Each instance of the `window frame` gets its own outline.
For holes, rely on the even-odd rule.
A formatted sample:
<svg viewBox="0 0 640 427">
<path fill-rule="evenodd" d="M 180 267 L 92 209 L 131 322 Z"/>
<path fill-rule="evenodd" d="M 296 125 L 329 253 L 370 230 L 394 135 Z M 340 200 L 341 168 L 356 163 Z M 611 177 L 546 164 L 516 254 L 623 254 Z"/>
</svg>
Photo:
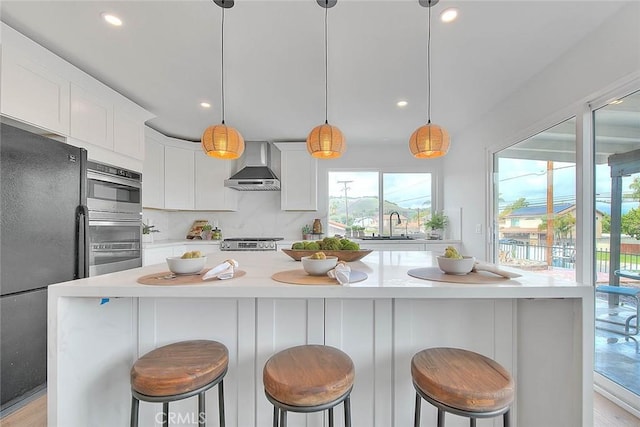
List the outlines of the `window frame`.
<svg viewBox="0 0 640 427">
<path fill-rule="evenodd" d="M 395 167 L 391 168 L 375 167 L 366 168 L 358 167 L 354 168 L 342 167 L 335 167 L 333 168 L 327 168 L 325 172 L 326 189 L 325 193 L 326 201 L 326 211 L 327 219 L 329 216 L 329 176 L 331 173 L 350 172 L 376 172 L 378 175 L 378 194 L 379 200 L 378 225 L 378 233 L 382 233 L 385 215 L 382 208 L 384 201 L 384 191 L 383 178 L 384 174 L 422 173 L 431 175 L 431 193 L 432 207 L 433 211 L 442 211 L 444 208 L 444 202 L 442 198 L 442 173 L 440 168 L 426 168 L 422 169 L 414 168 L 399 168 Z"/>
</svg>

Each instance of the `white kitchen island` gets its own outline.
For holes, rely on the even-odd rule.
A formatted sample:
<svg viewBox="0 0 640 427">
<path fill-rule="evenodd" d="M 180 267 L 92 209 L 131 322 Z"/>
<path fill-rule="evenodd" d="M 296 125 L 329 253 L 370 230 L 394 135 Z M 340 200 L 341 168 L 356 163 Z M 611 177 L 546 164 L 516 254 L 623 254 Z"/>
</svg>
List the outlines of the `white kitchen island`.
<svg viewBox="0 0 640 427">
<path fill-rule="evenodd" d="M 207 265 L 212 266 L 232 256 L 247 275 L 225 281 L 216 280 L 194 285 L 156 286 L 137 284 L 136 278 L 168 270 L 161 264 L 49 286 L 48 418 L 50 427 L 128 426 L 130 406 L 129 370 L 136 358 L 158 346 L 185 339 L 214 339 L 226 344 L 230 353 L 229 371 L 225 379 L 226 414 L 228 427 L 271 426 L 272 408 L 263 394 L 262 366 L 272 354 L 287 347 L 307 343 L 333 345 L 351 355 L 357 371 L 351 402 L 354 427 L 402 427 L 412 425 L 414 393 L 410 373 L 410 360 L 415 352 L 430 346 L 452 346 L 472 350 L 494 358 L 514 374 L 517 390 L 513 414 L 514 427 L 592 426 L 593 288 L 544 276 L 528 275 L 515 280 L 486 285 L 445 283 L 414 278 L 406 274 L 409 269 L 436 265 L 432 252 L 374 251 L 361 261 L 350 263 L 352 269 L 366 272 L 369 279 L 346 286 L 285 284 L 270 279 L 274 272 L 303 268 L 282 252 L 242 252 L 210 253 Z M 178 425 L 194 426 L 196 398 L 170 404 Z M 291 414 L 289 426 L 323 427 L 323 414 Z M 162 405 L 142 402 L 140 414 L 141 426 L 158 425 L 156 414 Z M 207 394 L 209 426 L 217 426 L 217 392 Z M 435 425 L 435 409 L 423 403 L 423 425 Z M 468 426 L 468 420 L 447 414 L 447 426 Z M 479 426 L 502 426 L 501 418 L 477 421 Z M 336 411 L 337 426 L 343 425 L 341 411 Z"/>
</svg>

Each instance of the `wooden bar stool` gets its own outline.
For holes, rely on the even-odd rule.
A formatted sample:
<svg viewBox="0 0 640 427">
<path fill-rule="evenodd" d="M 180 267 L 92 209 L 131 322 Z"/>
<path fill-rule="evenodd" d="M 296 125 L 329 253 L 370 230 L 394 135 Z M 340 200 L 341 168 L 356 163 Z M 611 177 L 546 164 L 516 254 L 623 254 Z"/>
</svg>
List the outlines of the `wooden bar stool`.
<svg viewBox="0 0 640 427">
<path fill-rule="evenodd" d="M 273 420 L 273 427 L 287 427 L 287 411 L 306 413 L 322 411 L 328 408 L 329 414 L 329 427 L 334 427 L 333 408 L 344 401 L 345 427 L 351 427 L 350 400 L 350 395 L 353 385 L 355 372 L 353 363 L 349 356 L 340 350 L 333 347 L 321 345 L 303 345 L 284 350 L 274 355 L 266 362 L 263 372 L 263 379 L 266 397 L 274 405 Z"/>
<path fill-rule="evenodd" d="M 487 418 L 503 415 L 503 423 L 505 427 L 510 426 L 510 407 L 514 398 L 514 383 L 510 374 L 499 364 L 493 360 L 477 353 L 457 348 L 431 348 L 416 353 L 412 358 L 411 371 L 413 382 L 416 391 L 414 427 L 420 426 L 421 397 L 438 408 L 437 427 L 444 427 L 444 415 L 448 412 L 470 418 L 470 426 L 475 427 L 477 418 Z"/>
<path fill-rule="evenodd" d="M 224 345 L 216 341 L 202 340 L 192 340 L 173 343 L 156 349 L 139 358 L 134 364 L 130 373 L 132 395 L 131 418 L 131 427 L 138 427 L 138 417 L 139 401 L 156 402 L 163 402 L 163 426 L 167 427 L 169 423 L 169 402 L 179 400 L 198 395 L 198 427 L 206 426 L 205 399 L 205 391 L 218 384 L 219 413 L 220 427 L 225 427 L 223 380 L 228 368 L 228 350 Z"/>
</svg>

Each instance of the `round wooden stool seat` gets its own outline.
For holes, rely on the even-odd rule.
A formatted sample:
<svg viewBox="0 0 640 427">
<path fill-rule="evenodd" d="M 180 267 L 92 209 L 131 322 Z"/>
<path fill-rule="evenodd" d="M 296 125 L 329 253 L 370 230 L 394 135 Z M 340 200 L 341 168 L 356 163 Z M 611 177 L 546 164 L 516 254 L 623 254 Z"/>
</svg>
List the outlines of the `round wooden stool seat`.
<svg viewBox="0 0 640 427">
<path fill-rule="evenodd" d="M 266 362 L 263 372 L 263 380 L 266 393 L 274 399 L 286 405 L 304 407 L 312 407 L 321 406 L 334 401 L 349 393 L 353 385 L 355 372 L 353 363 L 349 356 L 340 350 L 333 347 L 320 345 L 303 345 L 284 350 L 274 355 Z"/>
<path fill-rule="evenodd" d="M 411 360 L 411 375 L 416 392 L 416 403 L 414 421 L 414 427 L 420 426 L 420 397 L 426 400 L 438 408 L 438 427 L 444 427 L 444 413 L 449 412 L 469 418 L 471 427 L 475 427 L 477 418 L 488 418 L 502 415 L 504 419 L 504 426 L 509 427 L 511 421 L 509 413 L 513 402 L 514 384 L 510 374 L 499 363 L 480 354 L 457 348 L 432 348 L 416 353 Z"/>
<path fill-rule="evenodd" d="M 426 396 L 446 406 L 465 412 L 482 414 L 499 411 L 509 407 L 514 400 L 514 382 L 510 374 L 499 364 L 493 360 L 482 355 L 467 350 L 452 348 L 431 348 L 419 352 L 412 357 L 411 368 L 412 379 L 416 388 Z"/>
<path fill-rule="evenodd" d="M 202 340 L 193 340 L 170 344 L 151 351 L 138 359 L 134 364 L 130 372 L 132 389 L 141 394 L 149 396 L 167 396 L 183 394 L 201 388 L 210 383 L 227 371 L 228 363 L 228 350 L 224 345 L 216 341 Z"/>
</svg>

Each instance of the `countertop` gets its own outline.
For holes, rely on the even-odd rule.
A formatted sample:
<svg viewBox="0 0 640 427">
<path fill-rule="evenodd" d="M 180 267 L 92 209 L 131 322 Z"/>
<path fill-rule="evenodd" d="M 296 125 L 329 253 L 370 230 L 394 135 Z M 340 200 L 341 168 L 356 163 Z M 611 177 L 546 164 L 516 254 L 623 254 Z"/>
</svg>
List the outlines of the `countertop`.
<svg viewBox="0 0 640 427">
<path fill-rule="evenodd" d="M 434 253 L 427 251 L 374 251 L 359 261 L 349 263 L 352 269 L 364 272 L 369 276 L 366 280 L 344 286 L 334 285 L 294 285 L 274 281 L 270 276 L 279 271 L 302 269 L 301 264 L 280 251 L 274 252 L 221 252 L 209 254 L 207 266 L 212 267 L 229 258 L 235 258 L 239 263 L 239 269 L 246 272 L 245 276 L 228 280 L 214 280 L 192 285 L 144 285 L 136 283 L 137 277 L 168 271 L 165 263 L 57 284 L 49 287 L 49 296 L 94 297 L 178 297 L 265 298 L 582 298 L 593 293 L 593 287 L 561 279 L 514 270 L 524 275 L 516 279 L 486 284 L 464 284 L 430 281 L 412 277 L 407 274 L 408 269 L 437 266 Z"/>
</svg>

